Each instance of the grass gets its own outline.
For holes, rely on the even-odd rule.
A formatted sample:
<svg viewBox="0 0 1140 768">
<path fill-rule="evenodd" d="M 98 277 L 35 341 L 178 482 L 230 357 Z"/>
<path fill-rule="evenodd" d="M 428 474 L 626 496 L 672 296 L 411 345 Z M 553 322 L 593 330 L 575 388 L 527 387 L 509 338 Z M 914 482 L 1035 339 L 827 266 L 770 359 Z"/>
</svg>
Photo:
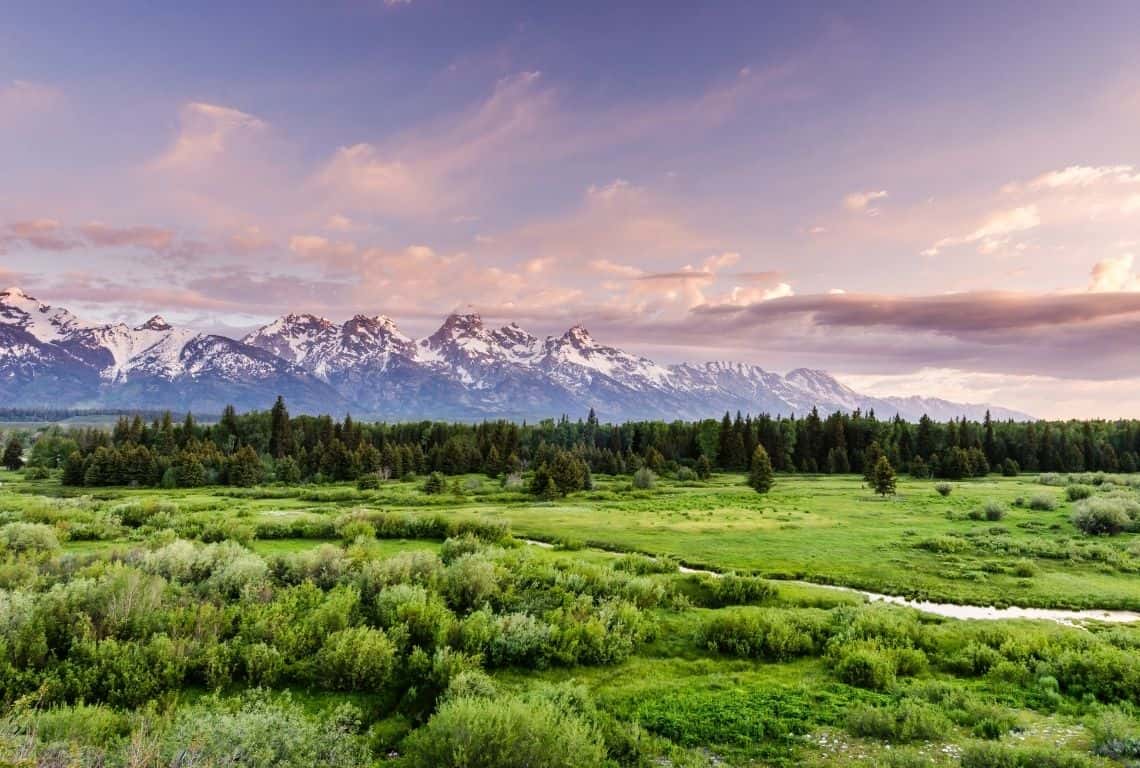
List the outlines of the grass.
<svg viewBox="0 0 1140 768">
<path fill-rule="evenodd" d="M 183 537 L 217 530 L 232 532 L 265 559 L 296 554 L 321 546 L 346 544 L 332 532 L 338 518 L 355 509 L 509 522 L 516 539 L 584 543 L 588 548 L 555 549 L 524 545 L 529 555 L 552 562 L 613 568 L 623 563 L 616 553 L 636 552 L 710 570 L 769 576 L 777 589 L 760 610 L 836 609 L 861 603 L 861 597 L 801 581 L 840 585 L 949 602 L 1050 607 L 1140 609 L 1138 539 L 1135 533 L 1103 538 L 1083 536 L 1070 521 L 1074 508 L 1062 488 L 1039 485 L 1035 476 L 959 481 L 947 497 L 936 492 L 934 481 L 899 480 L 897 497 L 879 498 L 856 476 L 779 476 L 771 493 L 762 496 L 745 487 L 743 475 L 716 475 L 707 483 L 684 483 L 660 477 L 653 490 L 633 490 L 628 477 L 595 477 L 596 489 L 547 503 L 484 479 L 477 491 L 427 497 L 416 482 L 387 482 L 377 491 L 358 492 L 353 485 L 182 490 L 61 488 L 57 480 L 25 481 L 20 473 L 0 472 L 0 524 L 17 521 L 43 522 L 60 530 L 64 555 L 96 558 L 170 539 L 169 527 Z M 1004 741 L 1088 752 L 1090 740 L 1083 723 L 1096 702 L 1045 703 L 1032 692 L 1036 680 L 1009 682 L 996 673 L 959 677 L 943 669 L 925 671 L 885 693 L 865 690 L 840 683 L 827 654 L 776 662 L 713 655 L 700 641 L 701 627 L 721 609 L 697 608 L 710 590 L 708 576 L 660 573 L 645 567 L 643 577 L 668 585 L 682 597 L 678 605 L 651 609 L 658 630 L 629 660 L 614 666 L 498 670 L 494 680 L 505 691 L 524 691 L 540 684 L 573 680 L 586 686 L 607 714 L 639 726 L 654 764 L 752 766 L 955 765 L 962 747 L 981 738 L 969 718 L 940 700 L 949 724 L 937 740 L 897 747 L 882 739 L 855 737 L 849 725 L 850 712 L 927 701 L 923 686 L 943 686 L 957 698 L 1019 724 L 1020 732 L 998 736 Z M 388 703 L 363 695 L 294 690 L 295 697 L 314 712 L 351 699 L 370 716 L 382 717 Z M 370 558 L 412 550 L 439 551 L 440 540 L 383 538 L 370 547 Z M 120 525 L 118 511 L 126 504 L 140 505 L 155 515 L 137 529 Z M 1075 630 L 1022 622 L 1002 626 L 1033 637 Z M 257 532 L 284 527 L 318 533 L 257 539 Z M 1055 501 L 1053 509 L 1031 509 L 1025 501 L 1043 493 Z M 988 503 L 1006 510 L 1001 520 L 977 519 Z M 201 693 L 188 688 L 183 698 L 192 703 Z"/>
<path fill-rule="evenodd" d="M 689 566 L 840 585 L 943 602 L 1047 607 L 1140 609 L 1140 595 L 1132 580 L 1138 561 L 1127 553 L 1135 534 L 1093 541 L 1076 530 L 1070 519 L 1074 506 L 1060 489 L 1038 485 L 1035 477 L 997 478 L 957 482 L 950 497 L 939 496 L 932 481 L 900 480 L 897 497 L 879 498 L 856 476 L 780 476 L 771 493 L 760 496 L 744 485 L 744 476 L 725 474 L 705 484 L 677 484 L 663 478 L 652 491 L 631 491 L 628 478 L 597 477 L 596 489 L 553 502 L 537 502 L 519 491 L 502 491 L 495 482 L 484 481 L 479 491 L 462 496 L 421 494 L 418 482 L 389 482 L 378 491 L 358 492 L 352 485 L 251 489 L 212 488 L 168 491 L 118 489 L 78 490 L 61 488 L 55 481 L 5 483 L 0 489 L 0 516 L 77 497 L 94 508 L 110 508 L 127 501 L 173 503 L 186 522 L 204 524 L 223 518 L 239 526 L 327 519 L 357 507 L 425 514 L 463 515 L 507 520 L 516 536 L 549 541 L 581 541 L 592 547 L 672 557 Z M 988 503 L 1004 505 L 1009 511 L 999 523 L 970 518 Z M 1035 510 L 1013 502 L 1045 493 L 1056 500 L 1055 510 Z M 263 553 L 292 552 L 307 546 L 306 542 L 255 543 Z"/>
</svg>

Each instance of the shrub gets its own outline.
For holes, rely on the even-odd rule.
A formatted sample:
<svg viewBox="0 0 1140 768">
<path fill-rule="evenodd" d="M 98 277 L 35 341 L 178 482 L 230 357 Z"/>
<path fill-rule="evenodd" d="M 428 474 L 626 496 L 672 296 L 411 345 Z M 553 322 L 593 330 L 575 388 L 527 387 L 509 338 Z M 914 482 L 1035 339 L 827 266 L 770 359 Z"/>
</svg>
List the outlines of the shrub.
<svg viewBox="0 0 1140 768">
<path fill-rule="evenodd" d="M 368 763 L 368 756 L 362 741 L 353 734 L 347 718 L 335 718 L 325 721 L 307 717 L 301 707 L 292 703 L 287 697 L 277 701 L 255 696 L 249 698 L 236 710 L 212 698 L 201 705 L 182 709 L 161 742 L 162 765 L 206 766 L 240 765 L 244 768 L 310 768 L 316 764 L 330 768 L 354 768 Z"/>
<path fill-rule="evenodd" d="M 42 481 L 50 478 L 51 474 L 47 468 L 42 466 L 35 466 L 27 469 L 24 474 L 24 479 L 32 481 Z"/>
<path fill-rule="evenodd" d="M 408 584 L 399 584 L 383 591 L 377 599 L 377 619 L 384 628 L 402 627 L 410 645 L 433 649 L 441 645 L 453 621 L 454 617 L 437 593 L 429 592 L 421 586 Z"/>
<path fill-rule="evenodd" d="M 1063 752 L 1056 749 L 1006 746 L 1007 745 L 983 743 L 966 747 L 961 756 L 960 761 L 961 768 L 1088 768 L 1092 762 L 1083 755 Z"/>
<path fill-rule="evenodd" d="M 1071 484 L 1065 487 L 1066 498 L 1070 501 L 1077 501 L 1089 498 L 1094 494 L 1094 487 L 1082 484 Z"/>
<path fill-rule="evenodd" d="M 953 489 L 952 484 L 945 482 L 942 482 L 935 484 L 934 488 L 941 496 L 946 497 L 950 495 Z"/>
<path fill-rule="evenodd" d="M 396 657 L 396 648 L 383 631 L 368 627 L 357 627 L 337 631 L 327 637 L 316 659 L 316 667 L 327 686 L 339 690 L 379 692 L 390 682 Z"/>
<path fill-rule="evenodd" d="M 988 500 L 983 507 L 983 512 L 986 520 L 995 522 L 1003 519 L 1006 514 L 1006 508 L 1004 504 L 996 500 Z"/>
<path fill-rule="evenodd" d="M 440 558 L 445 564 L 449 564 L 464 555 L 471 554 L 482 551 L 487 547 L 486 543 L 472 533 L 468 532 L 458 537 L 450 537 L 444 541 L 440 551 Z"/>
<path fill-rule="evenodd" d="M 1091 498 L 1079 502 L 1071 520 L 1076 527 L 1084 533 L 1090 535 L 1115 535 L 1121 533 L 1130 526 L 1132 521 L 1122 502 L 1116 499 L 1100 498 Z"/>
<path fill-rule="evenodd" d="M 369 473 L 360 476 L 357 481 L 357 489 L 362 491 L 367 490 L 378 490 L 381 486 L 381 481 L 379 475 L 375 473 Z"/>
<path fill-rule="evenodd" d="M 1051 511 L 1056 509 L 1058 505 L 1056 497 L 1051 494 L 1043 493 L 1039 493 L 1033 495 L 1029 500 L 1028 505 L 1030 509 L 1037 511 Z"/>
<path fill-rule="evenodd" d="M 1014 575 L 1023 578 L 1029 578 L 1037 575 L 1037 567 L 1031 560 L 1023 559 L 1019 559 L 1013 566 L 1012 571 Z"/>
<path fill-rule="evenodd" d="M 758 603 L 771 598 L 777 594 L 776 589 L 766 580 L 758 577 L 746 576 L 739 576 L 731 572 L 714 581 L 713 592 L 714 598 L 718 605 L 725 606 Z"/>
<path fill-rule="evenodd" d="M 444 573 L 442 589 L 452 609 L 461 612 L 466 612 L 482 606 L 495 599 L 499 593 L 499 585 L 495 565 L 482 554 L 468 554 L 460 557 L 448 566 Z"/>
<path fill-rule="evenodd" d="M 894 742 L 927 741 L 939 740 L 947 733 L 951 725 L 947 718 L 938 709 L 924 703 L 905 700 L 898 705 L 886 707 L 865 706 L 851 711 L 847 721 L 847 730 L 854 735 Z"/>
<path fill-rule="evenodd" d="M 14 522 L 3 526 L 0 530 L 0 546 L 15 552 L 54 552 L 61 547 L 55 531 L 51 526 L 39 523 Z"/>
<path fill-rule="evenodd" d="M 870 690 L 884 691 L 894 687 L 896 679 L 894 659 L 885 651 L 872 648 L 857 648 L 844 652 L 835 667 L 835 671 L 840 680 L 849 685 Z"/>
<path fill-rule="evenodd" d="M 632 477 L 632 485 L 635 489 L 644 490 L 650 490 L 654 488 L 656 484 L 656 476 L 654 472 L 648 468 L 642 467 L 635 472 Z"/>
<path fill-rule="evenodd" d="M 676 474 L 676 478 L 679 482 L 688 483 L 694 482 L 698 480 L 698 474 L 690 467 L 683 466 L 678 468 Z"/>
<path fill-rule="evenodd" d="M 585 720 L 551 702 L 513 697 L 493 699 L 482 697 L 457 697 L 446 700 L 426 725 L 411 734 L 404 743 L 408 764 L 412 768 L 598 768 L 605 759 L 605 748 L 598 730 Z"/>
<path fill-rule="evenodd" d="M 1093 753 L 1120 762 L 1133 761 L 1140 761 L 1140 724 L 1119 709 L 1109 709 L 1102 712 L 1088 724 L 1093 736 Z"/>
<path fill-rule="evenodd" d="M 719 612 L 702 627 L 701 636 L 703 642 L 711 651 L 748 658 L 764 658 L 776 660 L 784 660 L 811 654 L 817 650 L 814 628 L 806 617 L 799 617 L 784 611 L 738 612 Z"/>
<path fill-rule="evenodd" d="M 1002 474 L 1006 477 L 1017 477 L 1020 473 L 1020 467 L 1017 461 L 1011 458 L 1006 458 L 1002 463 Z"/>
<path fill-rule="evenodd" d="M 436 495 L 442 494 L 446 492 L 446 480 L 443 474 L 439 472 L 432 472 L 425 481 L 422 489 L 425 494 Z"/>
<path fill-rule="evenodd" d="M 655 558 L 636 553 L 630 553 L 616 560 L 613 564 L 614 569 L 641 575 L 676 573 L 678 569 L 678 565 L 676 561 L 666 557 Z"/>
</svg>

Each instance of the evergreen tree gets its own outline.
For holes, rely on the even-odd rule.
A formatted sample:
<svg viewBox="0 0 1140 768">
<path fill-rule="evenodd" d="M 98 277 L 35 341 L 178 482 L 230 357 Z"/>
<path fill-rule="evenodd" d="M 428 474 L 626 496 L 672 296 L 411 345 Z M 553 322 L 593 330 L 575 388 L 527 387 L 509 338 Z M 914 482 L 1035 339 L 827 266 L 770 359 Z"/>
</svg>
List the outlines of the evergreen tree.
<svg viewBox="0 0 1140 768">
<path fill-rule="evenodd" d="M 881 455 L 877 460 L 873 472 L 872 484 L 877 493 L 883 496 L 896 494 L 896 477 L 894 469 L 891 465 L 889 460 L 886 455 Z"/>
<path fill-rule="evenodd" d="M 82 486 L 84 483 L 85 469 L 86 470 L 84 458 L 78 450 L 71 453 L 65 461 L 61 481 L 64 486 Z"/>
<path fill-rule="evenodd" d="M 872 441 L 863 452 L 863 472 L 864 478 L 868 483 L 873 482 L 873 477 L 879 458 L 885 455 L 878 441 Z"/>
<path fill-rule="evenodd" d="M 20 469 L 24 466 L 23 455 L 24 449 L 19 437 L 12 436 L 7 443 L 0 463 L 10 471 L 15 471 Z"/>
<path fill-rule="evenodd" d="M 757 445 L 752 457 L 749 483 L 751 487 L 760 493 L 767 493 L 771 488 L 774 482 L 774 475 L 769 455 L 763 445 Z"/>
<path fill-rule="evenodd" d="M 278 396 L 270 414 L 269 454 L 275 459 L 280 459 L 293 453 L 293 441 L 289 414 L 282 397 Z"/>
<path fill-rule="evenodd" d="M 695 469 L 698 479 L 703 480 L 701 481 L 707 480 L 711 477 L 712 471 L 711 464 L 708 458 L 705 454 L 701 454 L 698 458 L 695 464 Z"/>
<path fill-rule="evenodd" d="M 841 446 L 837 446 L 830 449 L 828 456 L 828 472 L 835 474 L 846 474 L 850 472 L 850 465 L 848 455 L 845 447 Z"/>
<path fill-rule="evenodd" d="M 263 467 L 259 456 L 251 446 L 242 446 L 229 460 L 227 476 L 230 484 L 241 487 L 251 487 L 261 482 L 263 477 Z"/>
</svg>

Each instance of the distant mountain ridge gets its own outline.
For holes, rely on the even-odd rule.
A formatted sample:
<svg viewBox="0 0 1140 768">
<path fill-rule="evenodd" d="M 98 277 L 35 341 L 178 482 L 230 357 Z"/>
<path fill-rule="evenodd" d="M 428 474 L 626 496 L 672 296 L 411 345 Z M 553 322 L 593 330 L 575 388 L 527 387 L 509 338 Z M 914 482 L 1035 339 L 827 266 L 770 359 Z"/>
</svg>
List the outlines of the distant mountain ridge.
<svg viewBox="0 0 1140 768">
<path fill-rule="evenodd" d="M 783 375 L 746 363 L 718 362 L 664 365 L 598 342 L 581 325 L 542 339 L 513 324 L 489 329 L 477 314 L 451 314 L 435 333 L 418 341 L 403 333 L 390 317 L 357 315 L 341 324 L 310 314 L 288 314 L 238 340 L 176 328 L 157 315 L 140 326 L 85 323 L 66 309 L 51 307 L 15 288 L 0 292 L 0 397 L 7 406 L 70 408 L 125 407 L 218 413 L 227 403 L 243 409 L 263 408 L 280 393 L 297 413 L 349 412 L 361 417 L 384 419 L 430 418 L 468 420 L 486 418 L 533 419 L 585 412 L 592 407 L 603 420 L 715 418 L 727 411 L 789 415 L 793 413 L 873 410 L 882 417 L 980 418 L 988 407 L 994 418 L 1028 419 L 1027 415 L 1004 408 L 917 397 L 884 398 L 861 395 L 823 371 L 800 368 Z"/>
</svg>

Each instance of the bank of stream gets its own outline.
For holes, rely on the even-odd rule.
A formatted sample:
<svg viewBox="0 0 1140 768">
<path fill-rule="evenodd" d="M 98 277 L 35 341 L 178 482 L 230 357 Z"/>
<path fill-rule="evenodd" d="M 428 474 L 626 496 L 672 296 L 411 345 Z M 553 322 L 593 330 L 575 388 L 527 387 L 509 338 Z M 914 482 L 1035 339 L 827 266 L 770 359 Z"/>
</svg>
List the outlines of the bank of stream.
<svg viewBox="0 0 1140 768">
<path fill-rule="evenodd" d="M 848 587 L 793 580 L 772 580 L 776 583 L 796 584 L 860 595 L 870 602 L 880 602 L 909 607 L 925 613 L 961 620 L 1008 620 L 1017 619 L 1040 620 L 1076 626 L 1090 622 L 1119 623 L 1140 623 L 1140 613 L 1132 611 L 1093 609 L 1084 610 L 984 606 L 916 600 L 895 595 L 889 595 Z M 686 574 L 702 575 L 717 578 L 722 575 L 715 571 L 679 566 L 679 572 Z M 525 544 L 547 548 L 554 548 L 551 543 L 528 539 L 522 539 Z M 594 549 L 603 552 L 607 550 Z"/>
</svg>

